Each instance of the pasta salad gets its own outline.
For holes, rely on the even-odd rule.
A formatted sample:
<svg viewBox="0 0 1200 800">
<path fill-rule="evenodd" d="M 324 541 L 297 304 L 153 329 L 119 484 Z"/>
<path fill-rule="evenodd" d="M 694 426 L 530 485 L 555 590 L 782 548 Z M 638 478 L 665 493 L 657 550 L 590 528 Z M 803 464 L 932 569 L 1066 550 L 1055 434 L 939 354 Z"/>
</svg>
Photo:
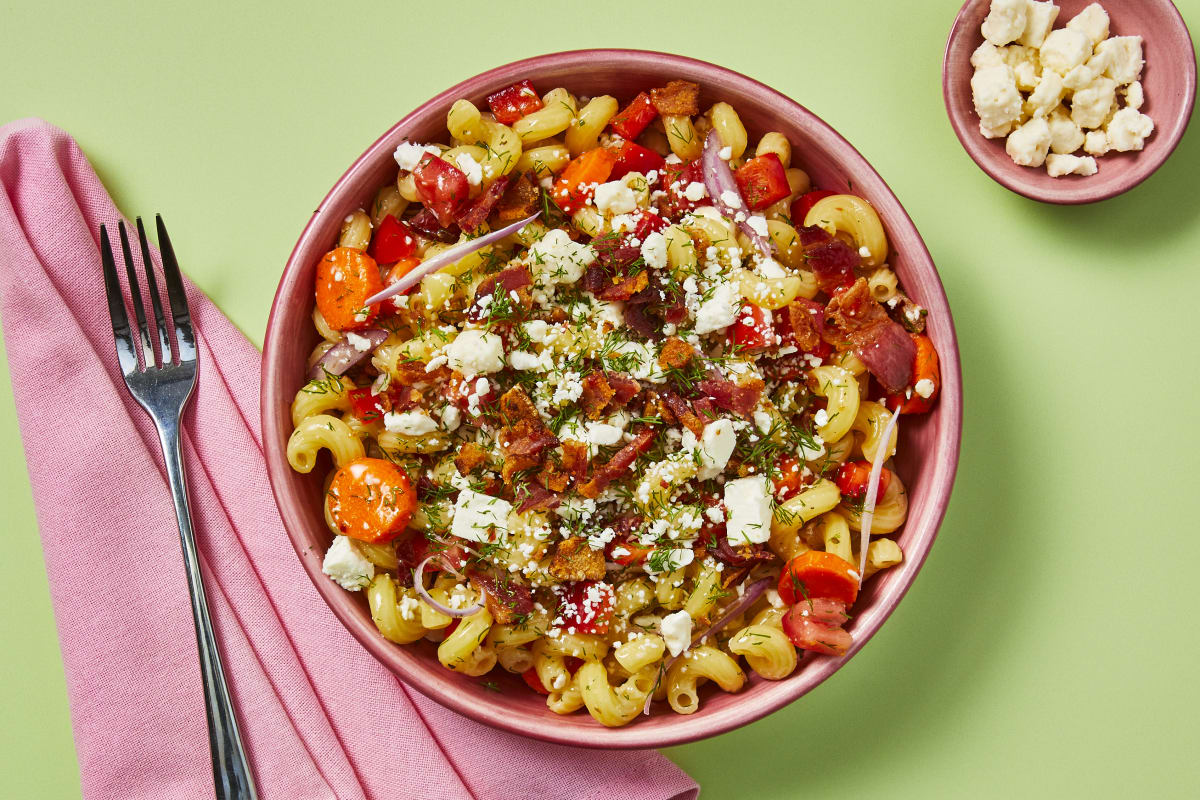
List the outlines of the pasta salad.
<svg viewBox="0 0 1200 800">
<path fill-rule="evenodd" d="M 474 678 L 498 669 L 519 675 L 558 714 L 585 709 L 604 726 L 625 725 L 662 700 L 681 715 L 696 712 L 705 682 L 735 693 L 747 683 L 747 670 L 772 681 L 792 674 L 803 651 L 836 658 L 853 644 L 844 626 L 864 580 L 904 559 L 893 538 L 908 512 L 906 488 L 891 468 L 901 415 L 930 411 L 941 379 L 922 309 L 899 287 L 882 223 L 866 198 L 814 188 L 783 133 L 766 132 L 753 146 L 735 108 L 721 101 L 701 112 L 699 85 L 678 80 L 625 99 L 577 96 L 560 87 L 541 94 L 526 80 L 487 97 L 487 111 L 461 99 L 448 110 L 446 143 L 404 142 L 396 148 L 397 180 L 380 188 L 371 207 L 348 215 L 336 246 L 317 264 L 313 321 L 321 338 L 293 404 L 288 459 L 294 469 L 308 474 L 331 453 L 323 510 L 333 536 L 323 571 L 348 591 L 363 591 L 381 636 L 400 645 L 430 640 L 445 668 Z"/>
</svg>

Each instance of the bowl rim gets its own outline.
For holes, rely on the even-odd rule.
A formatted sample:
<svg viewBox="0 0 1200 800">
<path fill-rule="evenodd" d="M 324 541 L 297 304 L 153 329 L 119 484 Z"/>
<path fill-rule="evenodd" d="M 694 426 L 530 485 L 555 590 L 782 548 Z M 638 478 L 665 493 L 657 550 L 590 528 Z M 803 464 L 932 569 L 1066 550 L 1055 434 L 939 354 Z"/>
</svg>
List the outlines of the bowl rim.
<svg viewBox="0 0 1200 800">
<path fill-rule="evenodd" d="M 1182 32 L 1191 54 L 1184 67 L 1185 98 L 1183 124 L 1176 126 L 1165 144 L 1160 145 L 1148 160 L 1141 151 L 1125 178 L 1108 184 L 1090 184 L 1086 181 L 1063 182 L 1050 188 L 1034 186 L 998 169 L 992 164 L 989 151 L 985 149 L 990 141 L 981 136 L 971 118 L 973 110 L 955 113 L 957 105 L 953 99 L 957 70 L 961 68 L 961 78 L 969 81 L 967 65 L 962 67 L 951 64 L 951 50 L 959 37 L 973 34 L 969 19 L 976 8 L 989 0 L 966 0 L 953 21 L 944 48 L 942 66 L 942 88 L 945 111 L 956 136 L 967 153 L 979 168 L 995 181 L 1016 194 L 1040 202 L 1062 205 L 1078 205 L 1102 201 L 1122 194 L 1138 186 L 1153 174 L 1168 160 L 1180 143 L 1189 124 L 1195 104 L 1197 77 L 1195 50 L 1189 30 L 1178 9 L 1170 0 L 1156 0 L 1166 9 L 1173 13 L 1173 22 Z M 1094 188 L 1103 185 L 1108 188 Z"/>
<path fill-rule="evenodd" d="M 943 286 L 929 251 L 903 205 L 865 157 L 821 118 L 796 101 L 769 86 L 733 70 L 701 60 L 665 52 L 615 48 L 595 48 L 549 53 L 504 64 L 459 82 L 416 107 L 375 140 L 338 179 L 314 211 L 287 260 L 272 304 L 264 340 L 263 364 L 260 376 L 260 408 L 264 453 L 272 491 L 289 540 L 313 584 L 334 615 L 374 658 L 408 685 L 442 705 L 472 719 L 506 731 L 557 744 L 602 749 L 633 749 L 679 745 L 724 733 L 749 724 L 793 702 L 823 682 L 866 645 L 910 589 L 933 544 L 946 512 L 955 479 L 961 444 L 963 402 L 960 358 L 955 328 Z M 578 727 L 548 725 L 506 714 L 505 710 L 455 689 L 448 681 L 405 668 L 405 662 L 417 657 L 383 639 L 374 627 L 339 610 L 344 601 L 335 601 L 335 593 L 346 594 L 321 574 L 321 558 L 302 539 L 304 513 L 292 502 L 285 477 L 292 474 L 286 456 L 286 442 L 276 441 L 275 431 L 289 429 L 291 397 L 282 393 L 282 382 L 271 378 L 296 365 L 281 363 L 282 334 L 275 324 L 281 309 L 294 294 L 302 267 L 296 256 L 308 248 L 318 222 L 333 197 L 362 170 L 380 158 L 384 143 L 414 120 L 461 97 L 476 95 L 503 74 L 578 64 L 579 68 L 599 58 L 650 62 L 702 81 L 716 77 L 736 86 L 739 93 L 759 96 L 792 107 L 802 124 L 820 133 L 841 165 L 858 158 L 860 168 L 877 181 L 871 200 L 891 203 L 915 239 L 912 263 L 924 261 L 932 272 L 925 305 L 944 320 L 950 352 L 940 353 L 943 382 L 940 399 L 942 420 L 929 457 L 936 462 L 930 473 L 929 513 L 913 551 L 906 552 L 896 589 L 861 613 L 854 644 L 843 658 L 825 660 L 792 679 L 787 692 L 721 709 L 717 715 L 679 715 L 670 726 L 596 727 L 583 738 Z"/>
</svg>

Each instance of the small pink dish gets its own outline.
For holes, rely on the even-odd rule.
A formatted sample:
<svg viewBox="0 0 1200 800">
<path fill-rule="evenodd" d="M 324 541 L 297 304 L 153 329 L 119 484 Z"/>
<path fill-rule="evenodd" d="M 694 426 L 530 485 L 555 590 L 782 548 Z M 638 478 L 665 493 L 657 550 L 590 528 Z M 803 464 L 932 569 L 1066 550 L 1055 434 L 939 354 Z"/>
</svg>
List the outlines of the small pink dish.
<svg viewBox="0 0 1200 800">
<path fill-rule="evenodd" d="M 952 127 L 966 151 L 982 170 L 1003 186 L 1030 199 L 1057 204 L 1085 204 L 1111 198 L 1140 184 L 1165 162 L 1177 146 L 1191 118 L 1196 92 L 1196 60 L 1189 32 L 1176 7 L 1168 0 L 1099 0 L 1111 18 L 1110 35 L 1142 35 L 1145 63 L 1142 79 L 1146 101 L 1141 110 L 1153 119 L 1156 128 L 1141 152 L 1111 153 L 1095 159 L 1100 170 L 1093 176 L 1070 175 L 1052 179 L 1044 169 L 1019 166 L 1005 153 L 1005 139 L 987 139 L 980 133 L 970 85 L 974 70 L 970 63 L 971 54 L 983 41 L 980 27 L 989 10 L 991 0 L 967 0 L 951 27 L 944 55 L 942 74 L 944 102 Z M 1054 0 L 1061 10 L 1054 28 L 1059 28 L 1094 0 Z"/>
<path fill-rule="evenodd" d="M 523 735 L 567 745 L 601 748 L 643 748 L 675 745 L 723 733 L 756 720 L 796 700 L 830 676 L 866 644 L 903 598 L 928 554 L 949 501 L 957 464 L 962 426 L 961 371 L 953 321 L 935 266 L 915 226 L 885 182 L 853 147 L 809 110 L 761 83 L 713 64 L 665 53 L 624 50 L 587 50 L 546 55 L 502 66 L 450 88 L 407 115 L 366 150 L 330 190 L 304 229 L 284 269 L 266 332 L 261 388 L 262 427 L 268 472 L 281 516 L 301 564 L 333 612 L 368 651 L 409 685 L 443 705 L 480 722 Z M 558 717 L 514 675 L 488 674 L 503 691 L 488 691 L 482 681 L 446 671 L 437 661 L 432 642 L 400 647 L 381 638 L 361 594 L 348 594 L 321 573 L 322 557 L 332 538 L 322 514 L 324 468 L 303 476 L 291 470 L 284 451 L 292 429 L 289 406 L 304 380 L 306 358 L 318 339 L 311 322 L 316 264 L 335 241 L 347 213 L 370 202 L 379 186 L 397 175 L 393 151 L 402 140 L 445 140 L 445 114 L 454 100 L 465 97 L 481 105 L 488 94 L 526 78 L 543 91 L 561 85 L 581 94 L 611 93 L 622 100 L 676 78 L 700 83 L 702 108 L 720 99 L 735 105 L 754 142 L 764 131 L 781 131 L 793 142 L 794 162 L 808 171 L 817 186 L 857 193 L 870 200 L 884 223 L 891 242 L 891 262 L 912 297 L 929 310 L 928 329 L 940 356 L 943 383 L 939 402 L 933 413 L 903 418 L 897 470 L 910 488 L 910 517 L 899 539 L 906 555 L 903 563 L 867 583 L 848 627 L 856 642 L 845 658 L 805 655 L 795 674 L 777 683 L 753 677 L 737 695 L 705 689 L 698 713 L 682 717 L 665 708 L 621 728 L 606 729 L 585 713 Z"/>
</svg>

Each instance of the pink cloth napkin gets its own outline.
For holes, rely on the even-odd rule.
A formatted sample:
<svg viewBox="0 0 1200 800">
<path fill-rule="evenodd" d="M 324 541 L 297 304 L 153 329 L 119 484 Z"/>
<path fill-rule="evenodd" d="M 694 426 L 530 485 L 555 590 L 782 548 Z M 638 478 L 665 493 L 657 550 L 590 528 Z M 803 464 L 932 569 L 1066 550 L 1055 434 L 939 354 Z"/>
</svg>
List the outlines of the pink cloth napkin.
<svg viewBox="0 0 1200 800">
<path fill-rule="evenodd" d="M 211 767 L 193 629 L 172 508 L 152 423 L 126 391 L 117 368 L 102 284 L 97 227 L 121 217 L 84 155 L 69 135 L 37 119 L 0 127 L 0 312 L 61 644 L 84 795 L 89 798 L 211 798 Z M 656 752 L 596 752 L 534 742 L 482 726 L 441 707 L 400 682 L 363 650 L 325 606 L 297 561 L 277 515 L 264 468 L 258 411 L 260 354 L 199 290 L 187 285 L 201 360 L 198 388 L 186 420 L 185 449 L 198 542 L 215 623 L 261 796 L 266 800 L 386 798 L 606 798 L 696 798 L 699 790 L 685 774 Z M 188 263 L 186 244 L 176 242 L 184 268 Z"/>
</svg>

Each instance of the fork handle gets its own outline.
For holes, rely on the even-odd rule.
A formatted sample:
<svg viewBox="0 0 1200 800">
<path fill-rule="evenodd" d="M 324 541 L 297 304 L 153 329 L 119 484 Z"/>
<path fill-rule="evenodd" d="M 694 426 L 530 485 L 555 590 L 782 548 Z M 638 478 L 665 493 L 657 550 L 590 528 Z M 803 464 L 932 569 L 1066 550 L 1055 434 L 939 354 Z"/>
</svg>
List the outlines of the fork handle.
<svg viewBox="0 0 1200 800">
<path fill-rule="evenodd" d="M 178 418 L 159 421 L 158 430 L 177 519 L 194 620 L 205 699 L 206 713 L 214 776 L 216 800 L 257 800 L 257 791 L 244 748 L 211 620 L 192 527 Z"/>
</svg>

